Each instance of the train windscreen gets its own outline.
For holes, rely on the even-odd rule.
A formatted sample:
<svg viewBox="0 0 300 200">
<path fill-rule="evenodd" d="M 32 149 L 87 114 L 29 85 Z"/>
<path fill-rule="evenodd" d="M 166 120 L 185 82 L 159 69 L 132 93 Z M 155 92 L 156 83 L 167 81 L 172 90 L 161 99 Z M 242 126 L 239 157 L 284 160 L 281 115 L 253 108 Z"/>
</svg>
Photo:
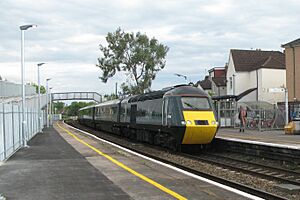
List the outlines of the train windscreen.
<svg viewBox="0 0 300 200">
<path fill-rule="evenodd" d="M 184 110 L 210 110 L 211 108 L 211 106 L 209 102 L 208 98 L 198 97 L 182 97 L 181 99 L 182 105 Z"/>
</svg>

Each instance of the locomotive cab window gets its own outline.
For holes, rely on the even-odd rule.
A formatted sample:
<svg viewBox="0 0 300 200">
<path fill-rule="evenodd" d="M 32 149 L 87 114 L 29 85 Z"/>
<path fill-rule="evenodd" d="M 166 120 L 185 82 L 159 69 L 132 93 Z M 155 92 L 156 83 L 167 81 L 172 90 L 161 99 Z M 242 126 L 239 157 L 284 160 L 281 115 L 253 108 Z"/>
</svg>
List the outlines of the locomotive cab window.
<svg viewBox="0 0 300 200">
<path fill-rule="evenodd" d="M 211 106 L 209 102 L 208 98 L 198 97 L 182 97 L 181 100 L 182 105 L 184 110 L 211 110 Z"/>
</svg>

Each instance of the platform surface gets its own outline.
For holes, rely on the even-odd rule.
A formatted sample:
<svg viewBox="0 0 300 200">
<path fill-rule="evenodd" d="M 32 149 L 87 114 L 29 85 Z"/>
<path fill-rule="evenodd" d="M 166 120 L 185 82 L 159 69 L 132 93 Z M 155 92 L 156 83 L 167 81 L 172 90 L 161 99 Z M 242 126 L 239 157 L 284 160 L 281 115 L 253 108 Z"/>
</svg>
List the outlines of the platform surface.
<svg viewBox="0 0 300 200">
<path fill-rule="evenodd" d="M 300 150 L 300 135 L 289 135 L 285 134 L 283 130 L 257 131 L 259 130 L 245 130 L 245 132 L 239 132 L 239 129 L 231 128 L 220 128 L 216 134 L 216 138 L 224 138 L 243 140 L 249 141 L 253 141 L 265 143 L 270 145 L 277 144 L 277 145 L 291 147 L 296 148 Z"/>
<path fill-rule="evenodd" d="M 38 200 L 39 199 L 68 199 L 72 200 L 93 199 L 111 199 L 115 200 L 126 199 L 131 199 L 128 195 L 118 187 L 98 170 L 94 167 L 80 154 L 70 145 L 52 128 L 44 129 L 44 133 L 39 133 L 28 143 L 30 147 L 19 150 L 17 153 L 6 162 L 0 166 L 0 192 L 8 199 Z"/>
<path fill-rule="evenodd" d="M 9 199 L 117 199 L 121 200 L 126 199 L 177 199 L 169 193 L 171 191 L 187 199 L 249 199 L 244 196 L 225 189 L 191 177 L 168 168 L 136 156 L 85 135 L 68 127 L 61 123 L 45 130 L 43 134 L 39 134 L 29 142 L 30 148 L 26 149 L 22 149 L 6 162 L 0 166 L 0 192 Z M 168 189 L 169 192 L 164 191 L 158 187 L 125 170 L 111 161 L 106 157 L 96 152 L 90 148 L 91 146 L 121 163 L 137 173 L 141 174 L 156 183 Z M 83 144 L 73 137 L 75 136 L 86 144 Z M 68 134 L 66 130 L 74 135 Z"/>
</svg>

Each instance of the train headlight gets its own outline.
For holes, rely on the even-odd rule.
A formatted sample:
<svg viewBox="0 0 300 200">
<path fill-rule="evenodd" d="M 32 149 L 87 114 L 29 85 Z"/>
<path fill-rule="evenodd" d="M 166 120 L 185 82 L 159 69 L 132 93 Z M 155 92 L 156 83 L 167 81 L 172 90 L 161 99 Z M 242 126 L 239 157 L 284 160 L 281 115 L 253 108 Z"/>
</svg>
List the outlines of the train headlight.
<svg viewBox="0 0 300 200">
<path fill-rule="evenodd" d="M 188 121 L 187 119 L 186 124 L 191 125 L 192 123 L 189 119 Z"/>
<path fill-rule="evenodd" d="M 211 124 L 214 125 L 218 125 L 218 122 L 217 122 L 213 120 L 212 122 L 211 120 Z"/>
<path fill-rule="evenodd" d="M 181 121 L 181 124 L 184 125 L 191 125 L 193 123 L 189 120 L 185 121 Z"/>
</svg>

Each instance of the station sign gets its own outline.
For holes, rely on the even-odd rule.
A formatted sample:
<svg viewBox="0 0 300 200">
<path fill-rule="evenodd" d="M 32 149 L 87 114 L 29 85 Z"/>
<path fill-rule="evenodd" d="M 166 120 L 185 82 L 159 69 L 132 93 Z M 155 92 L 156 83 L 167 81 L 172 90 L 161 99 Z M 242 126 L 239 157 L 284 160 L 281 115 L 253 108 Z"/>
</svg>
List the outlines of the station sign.
<svg viewBox="0 0 300 200">
<path fill-rule="evenodd" d="M 270 88 L 267 90 L 271 93 L 284 93 L 285 92 L 285 88 Z"/>
</svg>

